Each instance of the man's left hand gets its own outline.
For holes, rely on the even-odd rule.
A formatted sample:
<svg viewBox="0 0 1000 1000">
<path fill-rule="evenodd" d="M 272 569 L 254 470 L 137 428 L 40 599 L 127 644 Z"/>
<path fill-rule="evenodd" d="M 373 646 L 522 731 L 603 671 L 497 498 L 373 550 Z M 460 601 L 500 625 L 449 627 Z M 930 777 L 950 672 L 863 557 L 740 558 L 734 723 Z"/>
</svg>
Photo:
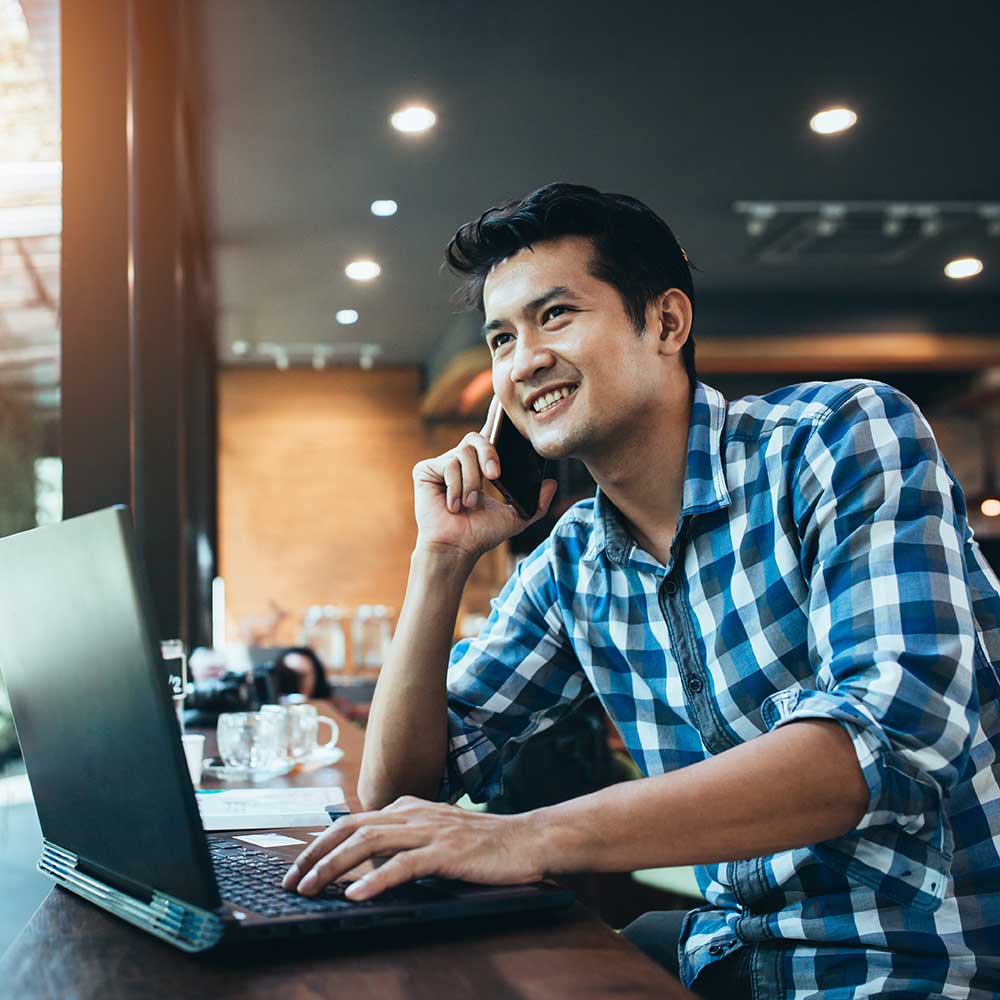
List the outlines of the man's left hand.
<svg viewBox="0 0 1000 1000">
<path fill-rule="evenodd" d="M 387 889 L 413 879 L 435 876 L 489 884 L 518 884 L 537 881 L 545 875 L 535 856 L 530 813 L 509 816 L 470 812 L 454 806 L 405 796 L 382 810 L 342 816 L 298 857 L 283 880 L 283 887 L 309 897 L 317 894 L 324 886 L 374 858 L 385 858 L 384 862 L 351 884 L 345 895 L 355 901 L 368 899 Z"/>
</svg>

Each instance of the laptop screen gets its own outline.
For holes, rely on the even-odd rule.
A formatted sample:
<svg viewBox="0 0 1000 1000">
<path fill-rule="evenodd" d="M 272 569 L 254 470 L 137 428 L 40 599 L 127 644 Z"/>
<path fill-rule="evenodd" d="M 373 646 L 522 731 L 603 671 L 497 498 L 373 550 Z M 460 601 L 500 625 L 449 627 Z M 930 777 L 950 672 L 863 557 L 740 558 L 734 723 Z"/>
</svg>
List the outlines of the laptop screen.
<svg viewBox="0 0 1000 1000">
<path fill-rule="evenodd" d="M 127 508 L 115 507 L 0 539 L 0 661 L 43 834 L 48 841 L 77 855 L 87 865 L 211 910 L 220 902 L 184 756 L 146 585 Z"/>
</svg>

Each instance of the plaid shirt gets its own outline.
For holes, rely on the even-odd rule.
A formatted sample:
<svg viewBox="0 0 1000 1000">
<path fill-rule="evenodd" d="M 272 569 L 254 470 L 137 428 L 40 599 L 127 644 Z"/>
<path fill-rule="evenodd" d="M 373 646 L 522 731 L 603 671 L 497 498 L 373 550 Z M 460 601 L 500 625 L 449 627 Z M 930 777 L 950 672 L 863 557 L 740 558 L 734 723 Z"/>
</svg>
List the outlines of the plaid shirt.
<svg viewBox="0 0 1000 1000">
<path fill-rule="evenodd" d="M 694 392 L 681 516 L 667 567 L 632 541 L 620 515 L 601 492 L 567 510 L 544 543 L 518 565 L 479 637 L 455 645 L 448 672 L 450 749 L 442 797 L 487 800 L 499 792 L 505 765 L 521 745 L 595 692 L 645 775 L 656 775 L 695 763 L 799 719 L 835 719 L 850 736 L 871 797 L 857 828 L 842 837 L 761 858 L 700 866 L 695 870 L 707 902 L 686 917 L 679 948 L 683 981 L 690 985 L 706 966 L 746 946 L 755 999 L 816 996 L 1000 996 L 1000 683 L 1000 588 L 968 526 L 964 497 L 921 413 L 907 397 L 881 382 L 852 380 L 806 383 L 732 402 L 700 382 Z"/>
</svg>

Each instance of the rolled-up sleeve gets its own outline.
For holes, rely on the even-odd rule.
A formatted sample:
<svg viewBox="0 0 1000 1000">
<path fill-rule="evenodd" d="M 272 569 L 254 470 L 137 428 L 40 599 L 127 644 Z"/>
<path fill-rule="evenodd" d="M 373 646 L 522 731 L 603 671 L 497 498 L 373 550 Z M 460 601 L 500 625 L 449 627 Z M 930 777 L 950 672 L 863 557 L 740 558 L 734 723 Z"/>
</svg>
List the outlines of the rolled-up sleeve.
<svg viewBox="0 0 1000 1000">
<path fill-rule="evenodd" d="M 772 696 L 765 705 L 764 718 L 772 729 L 803 719 L 834 719 L 851 737 L 870 796 L 865 814 L 852 833 L 816 846 L 819 859 L 903 904 L 933 911 L 941 903 L 948 879 L 953 846 L 945 799 L 962 774 L 978 716 L 974 669 L 977 637 L 963 555 L 964 499 L 923 416 L 909 399 L 887 385 L 872 383 L 858 389 L 819 420 L 806 441 L 796 471 L 793 495 L 802 566 L 809 584 L 809 650 L 816 674 L 816 689 L 789 689 Z"/>
<path fill-rule="evenodd" d="M 549 561 L 551 557 L 548 543 L 544 543 L 521 562 L 499 596 L 491 601 L 491 613 L 479 636 L 457 642 L 450 655 L 448 675 L 448 749 L 447 766 L 438 797 L 452 802 L 467 792 L 473 801 L 486 801 L 500 794 L 504 769 L 524 741 L 552 725 L 592 692 L 568 639 L 556 599 L 557 589 Z"/>
</svg>

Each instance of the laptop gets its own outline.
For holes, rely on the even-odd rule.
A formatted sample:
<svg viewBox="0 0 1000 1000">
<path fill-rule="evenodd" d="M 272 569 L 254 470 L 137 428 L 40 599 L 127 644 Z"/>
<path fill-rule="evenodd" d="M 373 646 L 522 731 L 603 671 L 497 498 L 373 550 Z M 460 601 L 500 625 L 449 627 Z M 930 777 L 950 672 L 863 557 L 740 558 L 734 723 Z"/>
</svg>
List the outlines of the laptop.
<svg viewBox="0 0 1000 1000">
<path fill-rule="evenodd" d="M 488 886 L 424 878 L 363 903 L 344 898 L 345 882 L 328 886 L 321 895 L 306 899 L 279 887 L 289 862 L 276 853 L 252 847 L 226 834 L 204 833 L 158 642 L 151 598 L 127 507 L 117 506 L 0 539 L 0 662 L 44 839 L 38 869 L 60 885 L 121 918 L 187 952 L 203 951 L 225 940 L 347 930 L 567 906 L 574 894 L 548 882 L 521 886 Z"/>
</svg>

